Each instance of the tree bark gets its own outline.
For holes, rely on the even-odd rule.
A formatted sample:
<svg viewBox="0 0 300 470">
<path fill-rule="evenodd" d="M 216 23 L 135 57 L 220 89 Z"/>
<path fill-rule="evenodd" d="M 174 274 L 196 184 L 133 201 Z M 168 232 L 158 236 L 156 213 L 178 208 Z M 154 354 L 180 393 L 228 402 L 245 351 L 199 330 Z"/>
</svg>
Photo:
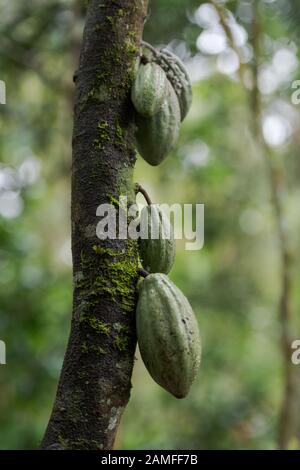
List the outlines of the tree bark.
<svg viewBox="0 0 300 470">
<path fill-rule="evenodd" d="M 135 59 L 138 53 L 144 22 L 146 17 L 148 0 L 90 0 L 87 15 L 79 66 L 74 78 L 76 86 L 73 139 L 72 183 L 72 243 L 73 265 L 73 310 L 71 330 L 54 405 L 41 448 L 46 449 L 112 449 L 120 418 L 129 399 L 136 341 L 135 332 L 135 311 L 138 258 L 136 242 L 132 240 L 110 240 L 100 241 L 96 234 L 98 219 L 95 212 L 100 204 L 111 203 L 118 209 L 118 199 L 121 194 L 127 196 L 129 204 L 134 202 L 135 195 L 132 177 L 136 156 L 134 141 L 134 116 L 129 94 L 132 82 Z"/>
<path fill-rule="evenodd" d="M 261 45 L 262 28 L 260 18 L 259 0 L 254 0 L 252 4 L 251 46 L 253 50 L 252 73 L 253 85 L 249 95 L 249 100 L 252 117 L 251 127 L 252 135 L 259 151 L 266 165 L 268 183 L 270 187 L 279 245 L 279 252 L 281 264 L 280 281 L 281 293 L 278 307 L 280 330 L 280 343 L 282 359 L 283 381 L 283 396 L 279 414 L 278 449 L 288 449 L 297 433 L 297 408 L 299 401 L 299 381 L 295 372 L 295 368 L 291 362 L 292 326 L 292 318 L 293 314 L 291 302 L 292 290 L 292 266 L 294 261 L 289 246 L 289 238 L 285 226 L 284 202 L 283 196 L 286 192 L 286 179 L 283 169 L 274 164 L 273 154 L 264 139 L 262 131 L 262 102 L 258 86 L 258 77 L 260 58 L 262 54 Z M 223 6 L 215 0 L 210 0 L 219 15 L 221 25 L 226 33 L 229 44 L 236 53 L 240 57 L 240 50 L 236 45 L 228 21 L 227 14 Z M 240 62 L 239 72 L 241 83 L 245 86 L 245 72 L 249 71 L 240 58 Z M 247 95 L 249 91 L 245 88 Z"/>
<path fill-rule="evenodd" d="M 271 200 L 274 212 L 278 241 L 280 261 L 280 296 L 278 305 L 280 332 L 280 344 L 282 360 L 283 384 L 283 394 L 279 412 L 278 433 L 277 445 L 279 449 L 284 450 L 288 449 L 296 434 L 297 423 L 298 387 L 294 366 L 291 361 L 292 327 L 293 314 L 292 309 L 292 273 L 293 257 L 290 248 L 289 235 L 286 228 L 284 207 L 285 203 L 284 199 L 287 192 L 287 182 L 284 167 L 275 163 L 272 152 L 266 143 L 262 131 L 262 101 L 258 86 L 259 60 L 261 56 L 261 37 L 263 32 L 260 17 L 259 1 L 255 0 L 252 6 L 253 10 L 252 31 L 252 46 L 254 55 L 253 76 L 254 85 L 251 95 L 251 104 L 253 119 L 253 134 L 256 138 L 258 146 L 266 165 L 267 175 L 271 192 Z"/>
</svg>

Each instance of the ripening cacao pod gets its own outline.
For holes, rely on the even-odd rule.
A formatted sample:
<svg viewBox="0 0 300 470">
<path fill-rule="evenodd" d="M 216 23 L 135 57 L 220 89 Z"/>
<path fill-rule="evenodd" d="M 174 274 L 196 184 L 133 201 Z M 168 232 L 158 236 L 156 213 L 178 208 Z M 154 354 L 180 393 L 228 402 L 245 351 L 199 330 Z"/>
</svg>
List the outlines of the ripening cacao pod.
<svg viewBox="0 0 300 470">
<path fill-rule="evenodd" d="M 191 385 L 197 373 L 200 364 L 201 352 L 200 336 L 197 322 L 189 302 L 183 294 L 169 279 L 166 274 L 149 274 L 140 284 L 136 318 L 137 335 L 140 352 L 146 367 L 153 379 L 161 386 L 178 398 L 184 398 L 188 393 Z"/>
<path fill-rule="evenodd" d="M 167 94 L 159 111 L 153 116 L 149 118 L 146 118 L 138 114 L 136 116 L 137 131 L 136 135 L 137 143 L 137 147 L 140 154 L 149 164 L 155 166 L 160 164 L 170 152 L 173 148 L 178 138 L 180 126 L 180 110 L 178 100 L 175 92 L 169 81 L 167 81 Z"/>
<path fill-rule="evenodd" d="M 154 62 L 144 64 L 140 64 L 131 92 L 131 98 L 137 112 L 141 115 L 146 117 L 150 117 L 157 113 L 161 107 L 167 92 L 167 78 L 166 74 L 162 68 Z"/>
<path fill-rule="evenodd" d="M 183 121 L 187 114 L 191 106 L 192 102 L 192 87 L 190 78 L 186 68 L 182 61 L 175 54 L 170 51 L 166 49 L 162 49 L 158 57 L 158 61 L 166 72 L 167 76 L 173 87 L 175 91 L 180 105 L 181 117 L 181 121 Z"/>
<path fill-rule="evenodd" d="M 175 243 L 173 229 L 167 216 L 162 211 L 157 204 L 152 204 L 143 208 L 140 215 L 141 235 L 139 242 L 139 251 L 142 265 L 144 269 L 151 273 L 163 273 L 168 274 L 172 268 L 175 256 Z"/>
</svg>

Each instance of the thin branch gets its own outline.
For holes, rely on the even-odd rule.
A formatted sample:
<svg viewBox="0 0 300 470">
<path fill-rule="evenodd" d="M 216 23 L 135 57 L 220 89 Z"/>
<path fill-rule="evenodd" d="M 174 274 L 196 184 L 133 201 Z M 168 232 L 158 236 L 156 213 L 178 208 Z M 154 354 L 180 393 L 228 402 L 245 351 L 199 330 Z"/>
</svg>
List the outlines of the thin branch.
<svg viewBox="0 0 300 470">
<path fill-rule="evenodd" d="M 210 4 L 211 3 L 215 9 L 219 17 L 220 23 L 224 31 L 230 46 L 236 54 L 238 58 L 239 62 L 239 67 L 238 71 L 240 79 L 243 85 L 245 82 L 244 78 L 247 68 L 246 64 L 243 63 L 241 52 L 239 48 L 236 44 L 232 31 L 230 27 L 227 12 L 222 5 L 215 0 L 210 0 Z"/>
</svg>

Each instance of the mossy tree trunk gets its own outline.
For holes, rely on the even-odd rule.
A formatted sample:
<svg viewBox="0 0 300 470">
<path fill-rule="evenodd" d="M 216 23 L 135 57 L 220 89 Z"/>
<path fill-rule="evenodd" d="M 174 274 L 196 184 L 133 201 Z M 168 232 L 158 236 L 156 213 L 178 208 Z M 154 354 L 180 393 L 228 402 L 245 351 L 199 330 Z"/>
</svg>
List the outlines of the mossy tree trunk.
<svg viewBox="0 0 300 470">
<path fill-rule="evenodd" d="M 112 449 L 120 418 L 129 399 L 131 384 L 131 377 L 136 343 L 134 314 L 135 310 L 138 256 L 136 242 L 129 240 L 110 240 L 100 241 L 96 234 L 96 226 L 100 219 L 96 215 L 97 206 L 104 203 L 116 203 L 121 195 L 127 195 L 129 204 L 134 201 L 133 171 L 135 160 L 133 110 L 129 99 L 135 60 L 137 55 L 146 14 L 148 0 L 90 0 L 88 8 L 79 67 L 75 75 L 76 90 L 73 141 L 72 184 L 72 239 L 74 295 L 71 331 L 52 414 L 42 444 L 42 449 Z"/>
</svg>

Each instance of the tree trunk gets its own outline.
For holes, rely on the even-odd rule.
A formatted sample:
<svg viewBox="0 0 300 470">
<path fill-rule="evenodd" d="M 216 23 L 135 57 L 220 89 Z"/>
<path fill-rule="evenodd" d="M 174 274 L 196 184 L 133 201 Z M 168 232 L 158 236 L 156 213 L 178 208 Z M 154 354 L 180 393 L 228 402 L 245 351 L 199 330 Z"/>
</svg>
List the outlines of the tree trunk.
<svg viewBox="0 0 300 470">
<path fill-rule="evenodd" d="M 97 206 L 104 203 L 114 203 L 117 209 L 119 195 L 127 195 L 129 204 L 134 202 L 135 196 L 132 177 L 135 159 L 133 110 L 130 101 L 130 91 L 135 61 L 139 48 L 147 7 L 148 0 L 90 0 L 88 10 L 79 67 L 75 77 L 76 88 L 73 142 L 72 185 L 72 243 L 73 265 L 73 312 L 70 336 L 51 417 L 42 444 L 42 449 L 112 449 L 120 418 L 129 399 L 136 341 L 135 334 L 135 307 L 138 258 L 136 242 L 129 240 L 110 240 L 100 241 L 96 234 L 96 227 L 99 220 L 96 215 Z"/>
</svg>

